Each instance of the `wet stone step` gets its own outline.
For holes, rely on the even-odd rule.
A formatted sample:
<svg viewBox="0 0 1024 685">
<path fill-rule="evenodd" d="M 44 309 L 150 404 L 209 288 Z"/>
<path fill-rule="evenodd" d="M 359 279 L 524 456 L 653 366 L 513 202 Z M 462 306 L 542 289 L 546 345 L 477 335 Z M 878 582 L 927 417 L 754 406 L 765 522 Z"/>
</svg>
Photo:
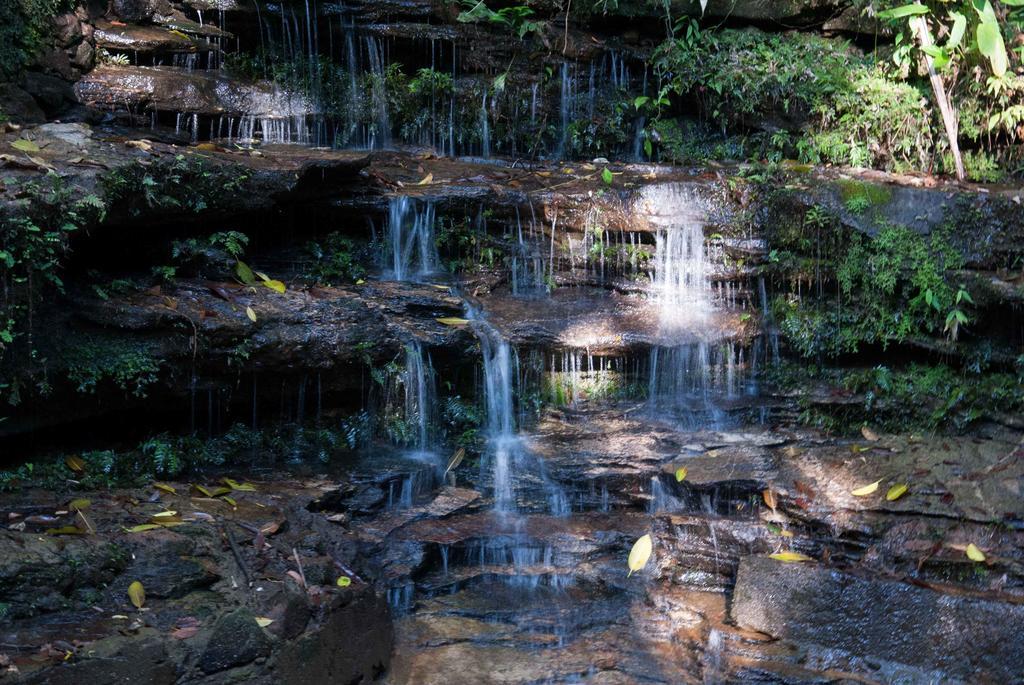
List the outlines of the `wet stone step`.
<svg viewBox="0 0 1024 685">
<path fill-rule="evenodd" d="M 950 682 L 1019 682 L 1024 670 L 1024 643 L 1019 639 L 1024 627 L 1024 606 L 1017 603 L 942 593 L 896 581 L 868 579 L 816 565 L 784 564 L 765 557 L 744 557 L 739 566 L 731 614 L 738 626 L 760 631 L 820 654 L 820 648 L 837 650 L 876 661 L 882 680 Z"/>
</svg>

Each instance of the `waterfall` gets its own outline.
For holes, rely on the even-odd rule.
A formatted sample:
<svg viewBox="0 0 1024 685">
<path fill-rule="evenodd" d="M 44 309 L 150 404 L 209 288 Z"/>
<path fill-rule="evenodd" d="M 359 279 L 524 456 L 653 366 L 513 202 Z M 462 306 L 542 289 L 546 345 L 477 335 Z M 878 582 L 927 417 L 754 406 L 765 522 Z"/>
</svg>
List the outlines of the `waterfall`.
<svg viewBox="0 0 1024 685">
<path fill-rule="evenodd" d="M 573 92 L 572 81 L 570 75 L 569 62 L 563 62 L 561 70 L 561 98 L 560 109 L 561 123 L 560 138 L 556 158 L 564 158 L 568 142 L 568 130 L 572 119 L 573 101 Z"/>
<path fill-rule="evenodd" d="M 642 191 L 639 208 L 656 230 L 656 245 L 653 288 L 658 305 L 661 329 L 668 334 L 689 324 L 700 324 L 710 309 L 711 292 L 707 275 L 707 259 L 705 254 L 703 228 L 705 211 L 702 203 L 692 190 L 679 183 L 647 187 Z"/>
<path fill-rule="evenodd" d="M 489 120 L 487 108 L 487 91 L 485 89 L 482 101 L 481 112 L 481 122 L 482 154 L 483 158 L 489 158 L 491 154 Z"/>
<path fill-rule="evenodd" d="M 439 260 L 434 234 L 435 212 L 433 203 L 428 201 L 421 204 L 409 197 L 402 196 L 389 199 L 388 218 L 388 249 L 391 260 L 390 276 L 397 281 L 418 280 L 437 272 Z"/>
<path fill-rule="evenodd" d="M 404 382 L 405 390 L 405 416 L 406 422 L 417 427 L 416 440 L 416 449 L 422 452 L 427 451 L 431 444 L 429 440 L 432 414 L 432 409 L 435 405 L 435 384 L 434 371 L 429 358 L 418 341 L 406 345 L 405 356 L 406 361 Z"/>
<path fill-rule="evenodd" d="M 490 451 L 492 452 L 495 508 L 498 512 L 509 512 L 515 508 L 512 482 L 511 463 L 514 451 L 517 447 L 514 429 L 512 386 L 513 379 L 511 346 L 504 340 L 490 326 L 479 326 L 484 368 L 484 391 L 487 410 L 487 423 Z"/>
<path fill-rule="evenodd" d="M 375 119 L 374 121 L 375 137 L 371 139 L 370 147 L 388 147 L 390 143 L 391 128 L 387 95 L 387 87 L 385 73 L 385 63 L 382 41 L 368 36 L 366 40 L 368 59 L 371 77 L 371 97 Z"/>
</svg>

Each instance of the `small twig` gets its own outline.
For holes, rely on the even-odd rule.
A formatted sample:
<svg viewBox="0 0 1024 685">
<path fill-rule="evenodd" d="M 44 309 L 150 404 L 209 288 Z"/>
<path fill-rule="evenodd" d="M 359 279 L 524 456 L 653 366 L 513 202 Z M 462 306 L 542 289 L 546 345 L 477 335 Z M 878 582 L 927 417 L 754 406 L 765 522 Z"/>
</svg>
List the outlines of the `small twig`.
<svg viewBox="0 0 1024 685">
<path fill-rule="evenodd" d="M 82 511 L 79 509 L 75 511 L 77 511 L 77 515 L 82 519 L 86 526 L 89 533 L 94 534 L 96 531 Z"/>
<path fill-rule="evenodd" d="M 301 578 L 303 587 L 304 588 L 308 589 L 308 584 L 304 572 L 300 557 L 297 552 L 297 549 L 293 547 L 292 550 L 293 556 L 297 565 L 299 574 Z"/>
<path fill-rule="evenodd" d="M 248 568 L 243 559 L 237 544 L 233 536 L 226 526 L 221 525 L 221 531 L 227 539 L 233 555 L 246 583 L 247 587 L 251 587 L 252 583 Z"/>
</svg>

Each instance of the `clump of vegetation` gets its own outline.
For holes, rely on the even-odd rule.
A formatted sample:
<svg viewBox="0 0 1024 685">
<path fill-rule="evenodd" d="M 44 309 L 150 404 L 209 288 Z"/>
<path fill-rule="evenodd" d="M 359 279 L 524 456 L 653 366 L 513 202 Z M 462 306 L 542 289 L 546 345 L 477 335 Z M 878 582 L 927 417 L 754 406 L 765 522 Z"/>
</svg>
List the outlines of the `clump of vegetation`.
<svg viewBox="0 0 1024 685">
<path fill-rule="evenodd" d="M 808 280 L 806 295 L 780 295 L 773 304 L 773 315 L 790 345 L 803 356 L 833 358 L 858 351 L 865 345 L 877 345 L 883 348 L 910 338 L 946 332 L 951 328 L 950 315 L 961 326 L 969 321 L 961 305 L 969 305 L 970 296 L 949 279 L 946 274 L 962 266 L 963 258 L 940 230 L 927 237 L 900 226 L 885 226 L 874 239 L 845 230 L 831 217 L 818 211 L 805 217 L 804 230 L 782 242 L 783 252 L 774 252 L 772 270 L 784 272 L 794 267 Z"/>
<path fill-rule="evenodd" d="M 845 43 L 808 34 L 768 34 L 755 29 L 700 31 L 692 23 L 683 36 L 669 39 L 659 47 L 655 63 L 671 92 L 697 102 L 704 117 L 724 133 L 743 131 L 754 120 L 769 122 L 771 127 L 800 135 L 795 143 L 785 134 L 772 135 L 765 141 L 781 155 L 798 155 L 804 162 L 832 162 L 859 166 L 906 167 L 927 162 L 933 153 L 934 139 L 931 120 L 920 91 L 891 77 L 887 70 Z"/>
<path fill-rule="evenodd" d="M 331 285 L 354 282 L 366 276 L 367 271 L 361 262 L 360 251 L 353 240 L 344 236 L 338 232 L 332 232 L 321 241 L 309 241 L 306 246 L 306 251 L 313 261 L 307 269 L 307 279 L 323 285 Z"/>
<path fill-rule="evenodd" d="M 176 155 L 146 165 L 135 163 L 113 169 L 102 176 L 100 182 L 106 203 L 131 217 L 154 211 L 176 211 L 194 213 L 227 205 L 242 188 L 249 177 L 249 171 L 236 166 L 214 167 L 200 157 Z"/>
<path fill-rule="evenodd" d="M 22 369 L 31 368 L 37 361 L 35 347 L 32 340 L 34 312 L 41 299 L 51 291 L 63 292 L 62 268 L 70 249 L 71 236 L 102 220 L 107 206 L 100 198 L 69 186 L 56 174 L 50 174 L 43 180 L 15 184 L 12 192 L 17 199 L 13 204 L 0 208 L 0 361 L 6 361 L 7 352 L 17 339 L 23 338 L 26 357 L 18 360 Z M 7 391 L 17 398 L 16 378 L 0 378 L 0 391 Z"/>
<path fill-rule="evenodd" d="M 64 352 L 64 363 L 67 369 L 67 377 L 80 393 L 93 394 L 102 383 L 108 382 L 123 391 L 139 398 L 146 397 L 148 388 L 158 380 L 161 362 L 144 347 L 107 340 L 85 338 L 78 340 Z"/>
<path fill-rule="evenodd" d="M 819 402 L 804 397 L 801 419 L 805 423 L 844 433 L 854 433 L 867 422 L 892 432 L 950 429 L 965 431 L 979 421 L 1018 414 L 1024 409 L 1024 388 L 1021 367 L 1017 373 L 955 368 L 945 364 L 912 363 L 905 367 L 883 365 L 851 370 L 789 363 L 776 366 L 768 371 L 769 380 L 780 387 L 801 390 L 823 381 L 837 390 L 857 398 L 855 402 Z"/>
<path fill-rule="evenodd" d="M 52 30 L 51 22 L 53 17 L 74 8 L 76 2 L 72 0 L 5 0 L 0 6 L 0 76 L 4 80 L 14 80 L 17 75 L 46 44 Z"/>
</svg>

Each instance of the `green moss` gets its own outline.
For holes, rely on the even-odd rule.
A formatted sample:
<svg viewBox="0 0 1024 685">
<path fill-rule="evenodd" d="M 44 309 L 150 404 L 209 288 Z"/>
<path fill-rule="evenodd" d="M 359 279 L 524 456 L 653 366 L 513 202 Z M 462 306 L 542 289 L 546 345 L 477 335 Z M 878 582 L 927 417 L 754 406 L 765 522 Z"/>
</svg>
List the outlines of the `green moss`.
<svg viewBox="0 0 1024 685">
<path fill-rule="evenodd" d="M 842 201 L 847 205 L 855 201 L 865 201 L 869 207 L 878 207 L 890 203 L 892 199 L 892 190 L 887 186 L 875 183 L 869 183 L 853 179 L 841 179 L 837 183 Z"/>
<path fill-rule="evenodd" d="M 790 363 L 771 368 L 768 373 L 770 381 L 781 388 L 793 390 L 823 382 L 839 391 L 851 394 L 856 401 L 835 403 L 804 399 L 801 421 L 852 435 L 866 422 L 892 432 L 913 432 L 950 429 L 962 431 L 987 418 L 1018 414 L 1024 409 L 1024 388 L 1020 374 L 959 370 L 944 364 L 915 363 L 899 369 L 883 365 L 865 369 L 818 368 L 804 364 Z"/>
</svg>

